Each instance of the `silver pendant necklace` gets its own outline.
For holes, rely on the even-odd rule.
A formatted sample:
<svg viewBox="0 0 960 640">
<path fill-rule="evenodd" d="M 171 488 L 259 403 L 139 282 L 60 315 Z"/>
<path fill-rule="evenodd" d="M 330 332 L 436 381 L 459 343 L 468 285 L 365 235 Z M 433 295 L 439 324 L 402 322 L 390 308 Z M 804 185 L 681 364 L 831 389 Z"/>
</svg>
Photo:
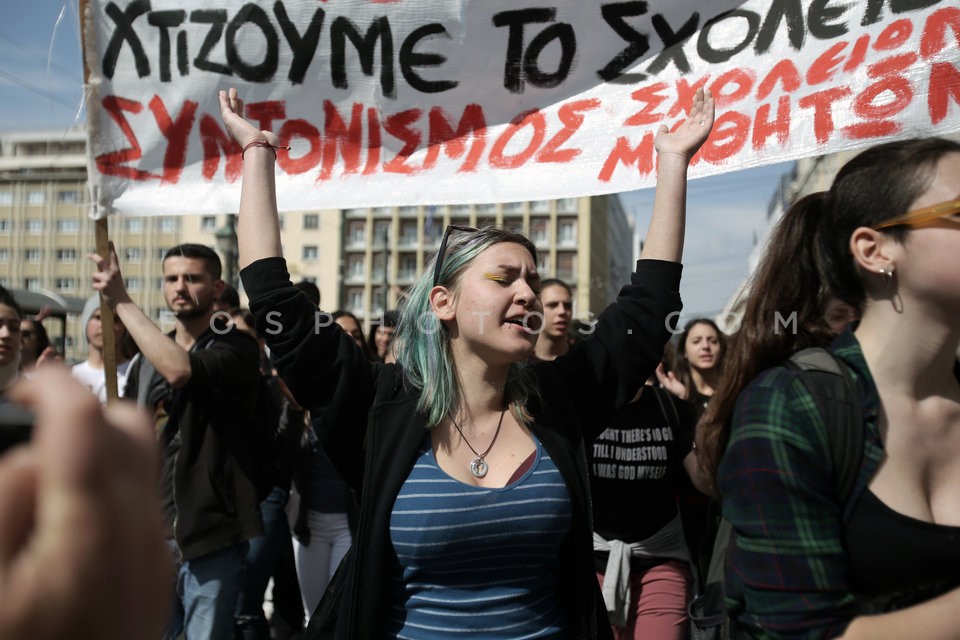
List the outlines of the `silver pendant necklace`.
<svg viewBox="0 0 960 640">
<path fill-rule="evenodd" d="M 471 473 L 477 478 L 482 478 L 487 475 L 489 467 L 485 460 L 485 456 L 490 452 L 499 434 L 501 428 L 506 407 L 506 403 L 502 410 L 494 436 L 490 444 L 483 453 L 479 453 L 468 441 L 459 425 L 454 419 L 452 415 L 448 415 L 461 437 L 468 447 L 476 456 L 471 462 L 469 466 Z"/>
</svg>

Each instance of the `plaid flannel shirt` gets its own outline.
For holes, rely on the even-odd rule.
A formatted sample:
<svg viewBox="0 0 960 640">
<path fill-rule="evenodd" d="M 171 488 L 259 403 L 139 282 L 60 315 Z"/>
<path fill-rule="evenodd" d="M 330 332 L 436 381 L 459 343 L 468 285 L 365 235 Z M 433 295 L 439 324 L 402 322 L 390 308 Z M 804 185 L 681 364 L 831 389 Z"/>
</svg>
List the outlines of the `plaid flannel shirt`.
<svg viewBox="0 0 960 640">
<path fill-rule="evenodd" d="M 737 637 L 778 638 L 817 638 L 839 636 L 858 611 L 848 585 L 848 565 L 843 546 L 843 527 L 857 501 L 877 470 L 884 451 L 877 428 L 879 403 L 876 388 L 856 338 L 848 331 L 836 339 L 831 350 L 848 365 L 855 379 L 864 411 L 864 453 L 854 490 L 845 505 L 836 494 L 828 430 L 815 403 L 795 371 L 780 366 L 763 372 L 741 392 L 732 420 L 731 438 L 717 474 L 724 516 L 733 524 L 735 540 L 727 555 L 725 588 L 729 613 L 736 618 Z"/>
</svg>

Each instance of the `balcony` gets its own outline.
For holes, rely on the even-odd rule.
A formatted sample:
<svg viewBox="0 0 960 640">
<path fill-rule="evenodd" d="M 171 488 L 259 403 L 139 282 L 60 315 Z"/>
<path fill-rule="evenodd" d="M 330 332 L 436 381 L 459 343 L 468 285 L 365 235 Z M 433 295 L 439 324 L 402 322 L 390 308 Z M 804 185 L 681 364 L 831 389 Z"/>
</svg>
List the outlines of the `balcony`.
<svg viewBox="0 0 960 640">
<path fill-rule="evenodd" d="M 365 233 L 356 235 L 348 236 L 345 240 L 345 250 L 361 251 L 365 251 L 367 247 L 367 242 Z"/>
<path fill-rule="evenodd" d="M 361 286 L 367 283 L 365 271 L 359 270 L 355 270 L 349 272 L 344 275 L 344 284 L 348 286 Z"/>
<path fill-rule="evenodd" d="M 401 270 L 398 275 L 398 279 L 397 284 L 402 287 L 407 286 L 413 285 L 419 275 L 416 270 Z"/>
</svg>

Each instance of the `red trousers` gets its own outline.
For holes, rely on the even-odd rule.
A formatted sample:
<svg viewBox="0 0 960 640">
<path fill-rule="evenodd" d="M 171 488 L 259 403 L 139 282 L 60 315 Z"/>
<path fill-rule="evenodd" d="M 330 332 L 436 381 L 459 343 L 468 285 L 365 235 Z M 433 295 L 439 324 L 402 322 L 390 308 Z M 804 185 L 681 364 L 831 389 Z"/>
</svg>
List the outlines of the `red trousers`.
<svg viewBox="0 0 960 640">
<path fill-rule="evenodd" d="M 669 640 L 673 639 L 682 640 L 686 637 L 687 625 L 687 607 L 692 579 L 689 567 L 685 562 L 671 560 L 651 568 L 644 572 L 631 574 L 631 590 L 630 607 L 627 622 L 624 628 L 612 626 L 614 640 Z M 603 585 L 603 574 L 598 573 L 599 584 Z"/>
</svg>

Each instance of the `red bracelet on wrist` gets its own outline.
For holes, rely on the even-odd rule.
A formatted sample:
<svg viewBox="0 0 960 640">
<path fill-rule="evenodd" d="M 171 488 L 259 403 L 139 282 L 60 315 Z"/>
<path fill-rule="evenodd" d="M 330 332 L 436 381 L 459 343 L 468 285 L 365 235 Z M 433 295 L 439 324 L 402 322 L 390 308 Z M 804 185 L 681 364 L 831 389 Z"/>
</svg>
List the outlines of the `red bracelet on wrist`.
<svg viewBox="0 0 960 640">
<path fill-rule="evenodd" d="M 262 147 L 269 148 L 274 154 L 276 159 L 276 150 L 279 149 L 291 150 L 290 146 L 275 145 L 263 140 L 254 140 L 243 147 L 241 154 L 241 159 L 243 159 L 245 152 L 252 147 Z"/>
</svg>

